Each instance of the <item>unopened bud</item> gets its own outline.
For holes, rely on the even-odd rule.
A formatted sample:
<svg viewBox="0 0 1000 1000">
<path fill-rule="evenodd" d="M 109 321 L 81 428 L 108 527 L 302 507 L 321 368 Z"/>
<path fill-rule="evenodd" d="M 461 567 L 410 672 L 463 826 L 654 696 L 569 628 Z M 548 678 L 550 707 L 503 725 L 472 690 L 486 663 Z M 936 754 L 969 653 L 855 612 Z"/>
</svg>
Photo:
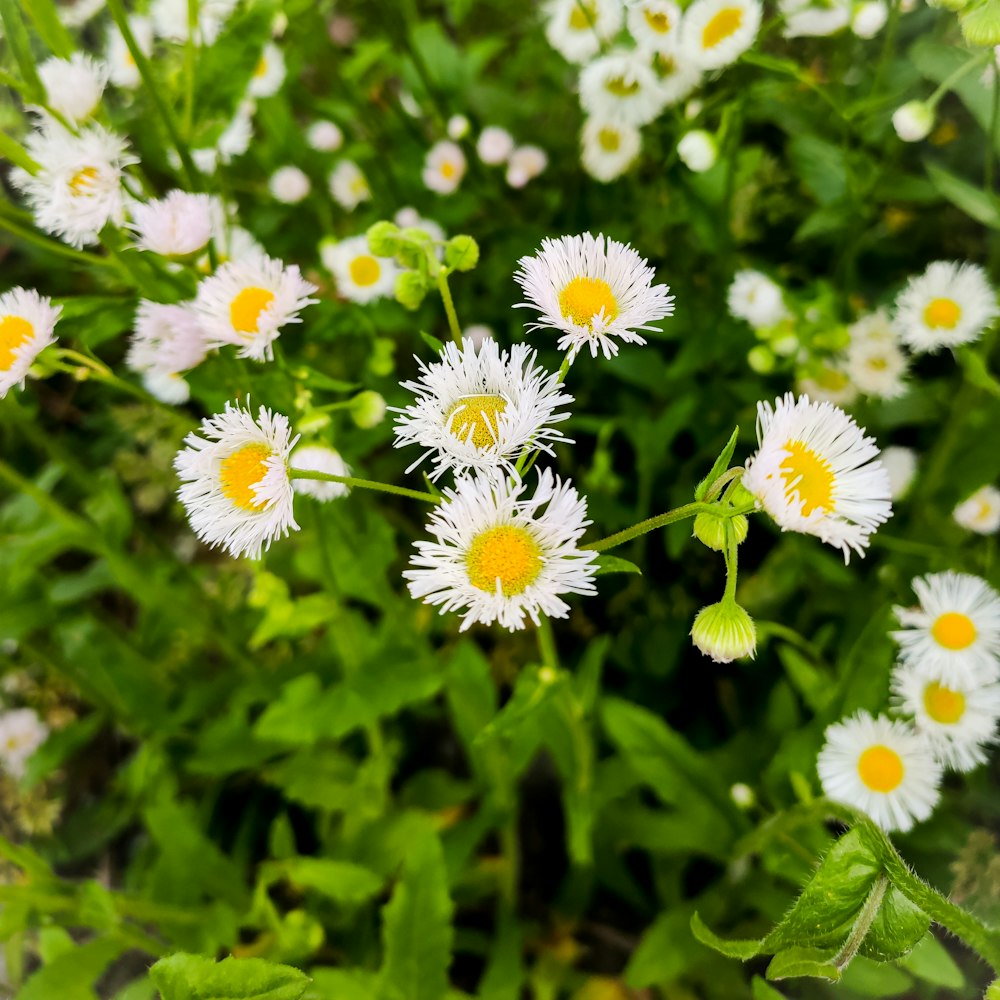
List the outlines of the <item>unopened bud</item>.
<svg viewBox="0 0 1000 1000">
<path fill-rule="evenodd" d="M 350 412 L 354 423 L 362 429 L 370 429 L 378 425 L 384 418 L 386 410 L 386 403 L 384 398 L 378 393 L 372 390 L 368 390 L 360 393 L 352 399 Z"/>
<path fill-rule="evenodd" d="M 729 518 L 706 512 L 697 515 L 694 521 L 693 534 L 705 545 L 711 549 L 722 552 L 726 546 L 726 530 L 725 526 L 727 521 L 732 525 L 736 543 L 741 544 L 746 538 L 748 531 L 748 522 L 744 514 Z"/>
<path fill-rule="evenodd" d="M 726 663 L 739 658 L 754 657 L 756 650 L 756 629 L 753 621 L 747 612 L 732 600 L 725 600 L 706 607 L 699 612 L 694 621 L 691 632 L 691 636 L 695 646 L 705 655 L 720 663 Z"/>
</svg>

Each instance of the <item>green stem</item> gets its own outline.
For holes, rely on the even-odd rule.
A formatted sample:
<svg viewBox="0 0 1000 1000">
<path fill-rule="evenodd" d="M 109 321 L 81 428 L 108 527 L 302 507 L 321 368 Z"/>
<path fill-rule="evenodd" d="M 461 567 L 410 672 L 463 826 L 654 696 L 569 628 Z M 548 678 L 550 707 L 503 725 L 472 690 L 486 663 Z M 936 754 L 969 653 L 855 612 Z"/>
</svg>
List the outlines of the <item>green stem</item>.
<svg viewBox="0 0 1000 1000">
<path fill-rule="evenodd" d="M 938 87 L 925 103 L 933 111 L 944 95 L 954 88 L 956 83 L 974 69 L 985 64 L 988 59 L 993 58 L 993 51 L 989 49 L 974 56 L 951 73 Z"/>
<path fill-rule="evenodd" d="M 883 901 L 889 882 L 885 875 L 879 875 L 857 917 L 849 935 L 842 948 L 834 958 L 833 963 L 839 969 L 844 969 L 854 957 L 867 935 Z"/>
<path fill-rule="evenodd" d="M 734 528 L 731 520 L 726 520 L 724 527 L 726 542 L 725 559 L 727 576 L 725 589 L 722 601 L 730 604 L 735 602 L 735 595 L 738 573 L 738 545 Z"/>
<path fill-rule="evenodd" d="M 196 55 L 195 34 L 197 29 L 199 0 L 187 0 L 187 14 L 188 30 L 184 46 L 184 116 L 183 121 L 185 139 L 190 140 L 193 131 L 194 83 Z"/>
<path fill-rule="evenodd" d="M 559 669 L 559 658 L 551 623 L 548 617 L 543 615 L 540 619 L 540 623 L 536 631 L 539 650 L 543 665 L 555 669 Z"/>
<path fill-rule="evenodd" d="M 753 506 L 738 507 L 704 502 L 693 502 L 645 520 L 630 527 L 585 546 L 585 548 L 601 552 L 616 547 L 641 535 L 701 513 L 709 513 L 728 518 L 753 511 Z"/>
<path fill-rule="evenodd" d="M 310 470 L 297 469 L 292 468 L 288 471 L 290 479 L 305 479 L 340 483 L 353 488 L 359 488 L 373 490 L 407 497 L 427 503 L 438 504 L 441 498 L 429 493 L 413 490 L 384 483 Z"/>
<path fill-rule="evenodd" d="M 994 67 L 992 86 L 992 100 L 989 135 L 989 141 L 987 145 L 986 158 L 984 169 L 984 187 L 988 194 L 993 195 L 994 173 L 994 168 L 996 157 L 996 148 L 998 133 L 998 125 L 1000 125 L 1000 68 Z"/>
<path fill-rule="evenodd" d="M 453 340 L 458 347 L 462 349 L 463 343 L 462 335 L 447 279 L 447 269 L 441 266 L 436 273 L 436 281 L 444 306 Z"/>
<path fill-rule="evenodd" d="M 110 267 L 116 266 L 112 258 L 102 257 L 66 246 L 23 226 L 0 214 L 0 228 L 5 229 L 21 239 L 48 252 L 71 260 L 82 265 Z"/>
</svg>

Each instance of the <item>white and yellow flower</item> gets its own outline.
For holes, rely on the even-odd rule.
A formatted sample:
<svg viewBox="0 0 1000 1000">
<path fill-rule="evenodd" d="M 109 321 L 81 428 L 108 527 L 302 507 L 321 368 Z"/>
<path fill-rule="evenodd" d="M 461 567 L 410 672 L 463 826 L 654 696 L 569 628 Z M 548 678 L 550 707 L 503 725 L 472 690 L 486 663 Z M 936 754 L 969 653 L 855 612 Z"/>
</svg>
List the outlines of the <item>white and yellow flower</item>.
<svg viewBox="0 0 1000 1000">
<path fill-rule="evenodd" d="M 903 628 L 890 634 L 899 645 L 901 661 L 954 685 L 992 682 L 1000 678 L 1000 596 L 984 581 L 976 576 L 948 571 L 914 579 L 912 585 L 920 604 L 915 608 L 894 607 L 894 613 Z"/>
<path fill-rule="evenodd" d="M 201 364 L 207 353 L 203 331 L 192 303 L 163 304 L 142 300 L 139 305 L 125 363 L 128 368 L 142 375 L 147 391 L 163 402 L 176 405 L 186 402 L 190 395 L 190 388 L 181 374 Z"/>
<path fill-rule="evenodd" d="M 286 71 L 284 56 L 282 50 L 273 43 L 268 43 L 264 48 L 249 84 L 248 91 L 249 96 L 253 98 L 265 98 L 273 96 L 279 91 L 285 79 Z"/>
<path fill-rule="evenodd" d="M 670 53 L 677 47 L 681 20 L 681 10 L 673 0 L 641 0 L 629 6 L 626 17 L 629 31 L 638 46 L 646 51 Z"/>
<path fill-rule="evenodd" d="M 622 26 L 623 10 L 621 0 L 552 0 L 547 7 L 548 18 L 545 29 L 546 39 L 567 61 L 575 63 L 585 63 L 597 55 L 603 43 L 616 35 Z"/>
<path fill-rule="evenodd" d="M 652 55 L 650 65 L 655 77 L 661 101 L 664 107 L 677 104 L 690 96 L 700 83 L 702 78 L 702 71 L 696 64 L 685 56 L 683 50 L 679 48 L 671 52 L 657 52 Z"/>
<path fill-rule="evenodd" d="M 548 165 L 548 156 L 542 148 L 532 145 L 523 145 L 514 149 L 509 158 L 505 178 L 508 185 L 514 188 L 521 188 L 544 172 Z"/>
<path fill-rule="evenodd" d="M 49 734 L 49 729 L 42 721 L 35 710 L 30 708 L 19 708 L 0 713 L 0 766 L 17 780 L 24 776 L 26 763 L 34 753 L 46 740 Z"/>
<path fill-rule="evenodd" d="M 321 258 L 324 265 L 335 277 L 339 294 L 352 301 L 363 304 L 385 297 L 391 297 L 399 269 L 393 259 L 374 255 L 370 248 L 365 234 L 334 243 L 324 242 L 321 246 Z"/>
<path fill-rule="evenodd" d="M 757 433 L 760 448 L 748 461 L 742 483 L 782 529 L 815 535 L 825 542 L 842 550 L 846 563 L 852 550 L 863 556 L 871 534 L 892 515 L 888 475 L 878 459 L 879 451 L 873 438 L 867 437 L 851 417 L 830 403 L 819 403 L 789 393 L 777 399 L 773 408 L 767 401 L 758 403 Z"/>
<path fill-rule="evenodd" d="M 547 470 L 539 473 L 539 483 L 532 498 L 525 497 L 526 484 L 515 478 L 484 476 L 459 478 L 455 489 L 444 489 L 444 500 L 433 511 L 427 528 L 436 540 L 415 542 L 417 553 L 410 558 L 411 569 L 404 572 L 411 595 L 431 605 L 439 605 L 442 614 L 455 610 L 463 614 L 462 631 L 477 622 L 489 625 L 495 622 L 512 631 L 526 627 L 526 616 L 538 626 L 541 616 L 565 617 L 570 609 L 560 594 L 595 594 L 596 552 L 576 547 L 587 526 L 586 503 L 568 481 L 562 481 Z"/>
<path fill-rule="evenodd" d="M 286 266 L 280 261 L 259 253 L 253 253 L 221 265 L 214 274 L 204 279 L 199 286 L 195 302 L 195 307 L 205 334 L 207 347 L 214 348 L 229 344 L 240 347 L 238 356 L 260 361 L 273 360 L 273 344 L 285 325 L 300 322 L 299 311 L 316 300 L 309 297 L 317 288 L 302 278 L 298 266 Z"/>
<path fill-rule="evenodd" d="M 1000 490 L 991 485 L 983 485 L 954 509 L 953 518 L 959 525 L 967 530 L 983 535 L 994 534 L 1000 529 Z"/>
<path fill-rule="evenodd" d="M 585 122 L 581 134 L 581 162 L 587 173 L 602 183 L 607 183 L 622 175 L 638 157 L 641 147 L 641 133 L 636 127 L 590 116 Z"/>
<path fill-rule="evenodd" d="M 849 405 L 858 399 L 858 390 L 847 374 L 840 360 L 826 360 L 814 364 L 796 381 L 796 389 L 800 395 L 804 395 L 817 402 L 827 402 L 840 407 Z"/>
<path fill-rule="evenodd" d="M 291 456 L 290 465 L 293 470 L 307 470 L 345 477 L 351 477 L 351 470 L 338 451 L 325 445 L 303 445 L 295 449 Z M 322 502 L 344 497 L 350 492 L 350 487 L 341 482 L 296 478 L 292 480 L 294 491 L 311 497 Z"/>
<path fill-rule="evenodd" d="M 260 406 L 256 421 L 250 411 L 227 402 L 224 413 L 204 419 L 199 429 L 185 438 L 186 447 L 177 454 L 173 464 L 182 483 L 178 495 L 186 510 L 191 527 L 203 542 L 211 547 L 222 546 L 234 557 L 248 556 L 255 559 L 277 538 L 299 529 L 293 515 L 293 491 L 288 472 L 288 457 L 298 438 L 292 439 L 287 418 Z"/>
<path fill-rule="evenodd" d="M 905 376 L 908 369 L 908 359 L 894 340 L 861 339 L 852 342 L 848 349 L 844 361 L 845 371 L 853 384 L 862 394 L 881 399 L 893 399 L 903 395 L 906 390 Z"/>
<path fill-rule="evenodd" d="M 680 38 L 680 51 L 684 58 L 703 70 L 719 69 L 736 61 L 755 41 L 761 23 L 762 9 L 759 0 L 695 0 L 684 12 Z"/>
<path fill-rule="evenodd" d="M 775 326 L 791 316 L 785 304 L 781 287 L 764 273 L 751 269 L 742 269 L 735 274 L 727 293 L 727 303 L 730 314 L 749 323 L 756 330 Z"/>
<path fill-rule="evenodd" d="M 580 236 L 544 239 L 539 253 L 521 258 L 515 279 L 521 286 L 527 301 L 518 306 L 539 310 L 539 320 L 529 325 L 530 329 L 553 328 L 562 332 L 558 347 L 574 355 L 587 345 L 595 358 L 600 348 L 607 359 L 618 354 L 618 339 L 626 343 L 644 344 L 645 340 L 635 331 L 657 329 L 652 324 L 674 313 L 674 300 L 667 285 L 653 285 L 654 269 L 627 244 L 586 233 Z"/>
<path fill-rule="evenodd" d="M 449 140 L 440 140 L 426 154 L 422 177 L 424 184 L 428 189 L 440 194 L 451 194 L 457 189 L 466 173 L 467 163 L 463 150 L 455 143 Z"/>
<path fill-rule="evenodd" d="M 16 287 L 0 295 L 0 399 L 15 386 L 22 385 L 30 367 L 40 352 L 47 346 L 55 342 L 53 331 L 61 311 L 61 306 L 52 306 L 50 299 L 40 295 L 34 290 Z"/>
<path fill-rule="evenodd" d="M 907 831 L 917 822 L 929 817 L 938 801 L 941 767 L 935 758 L 929 741 L 906 723 L 881 716 L 875 718 L 860 710 L 856 715 L 827 727 L 825 744 L 818 757 L 817 768 L 825 796 L 832 800 L 863 812 L 886 831 Z"/>
<path fill-rule="evenodd" d="M 75 52 L 68 60 L 52 56 L 38 65 L 37 72 L 47 94 L 46 105 L 74 125 L 90 117 L 98 107 L 109 78 L 109 66 L 81 52 Z"/>
<path fill-rule="evenodd" d="M 883 309 L 879 309 L 874 312 L 864 315 L 849 326 L 848 331 L 851 345 L 872 342 L 885 342 L 898 343 L 898 335 L 887 312 Z"/>
<path fill-rule="evenodd" d="M 203 249 L 213 235 L 212 201 L 209 195 L 188 193 L 180 190 L 173 190 L 163 198 L 145 203 L 133 203 L 131 211 L 133 220 L 130 226 L 136 234 L 136 245 L 138 249 L 151 251 L 164 256 L 184 257 Z"/>
<path fill-rule="evenodd" d="M 352 211 L 363 202 L 371 199 L 371 191 L 367 179 L 357 164 L 350 160 L 341 160 L 334 168 L 329 176 L 328 183 L 331 196 L 342 207 L 348 211 Z"/>
<path fill-rule="evenodd" d="M 665 107 L 663 92 L 645 54 L 637 50 L 617 49 L 606 55 L 599 57 L 582 69 L 579 80 L 579 93 L 581 106 L 588 114 L 629 125 L 640 126 L 653 121 Z"/>
<path fill-rule="evenodd" d="M 896 299 L 893 321 L 901 340 L 915 352 L 933 352 L 943 347 L 953 347 L 976 340 L 997 318 L 998 313 L 996 293 L 982 268 L 975 264 L 938 261 L 930 264 L 923 274 L 911 278 L 907 286 Z"/>
<path fill-rule="evenodd" d="M 112 24 L 108 30 L 106 54 L 110 82 L 116 87 L 127 89 L 135 89 L 140 85 L 141 79 L 136 63 L 117 25 Z M 148 58 L 152 51 L 154 40 L 153 25 L 149 18 L 139 15 L 131 15 L 127 20 L 133 36 L 141 52 Z"/>
<path fill-rule="evenodd" d="M 573 397 L 563 392 L 557 376 L 536 365 L 536 353 L 523 343 L 502 352 L 494 339 L 484 339 L 478 349 L 471 339 L 460 348 L 453 343 L 446 344 L 438 361 L 429 364 L 419 361 L 420 379 L 401 383 L 417 397 L 412 405 L 399 410 L 395 425 L 396 447 L 418 444 L 423 451 L 407 472 L 430 456 L 433 466 L 430 476 L 435 480 L 448 468 L 457 474 L 498 470 L 513 472 L 514 463 L 526 447 L 553 454 L 552 445 L 558 442 L 571 443 L 555 425 L 571 415 L 560 408 L 572 403 Z"/>
</svg>

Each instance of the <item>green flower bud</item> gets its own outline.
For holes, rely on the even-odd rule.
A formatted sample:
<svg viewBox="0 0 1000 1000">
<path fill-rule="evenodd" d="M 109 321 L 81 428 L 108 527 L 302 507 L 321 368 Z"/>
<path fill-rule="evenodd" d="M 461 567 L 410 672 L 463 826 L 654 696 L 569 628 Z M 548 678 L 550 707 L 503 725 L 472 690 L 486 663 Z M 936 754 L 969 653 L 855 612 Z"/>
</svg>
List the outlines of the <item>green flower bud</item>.
<svg viewBox="0 0 1000 1000">
<path fill-rule="evenodd" d="M 396 279 L 394 287 L 394 295 L 397 301 L 408 309 L 414 310 L 418 308 L 427 294 L 428 288 L 427 280 L 422 273 L 411 270 L 401 272 Z"/>
<path fill-rule="evenodd" d="M 367 232 L 368 245 L 373 255 L 384 257 L 392 257 L 396 255 L 400 245 L 400 231 L 398 226 L 388 221 L 379 221 L 372 225 Z"/>
<path fill-rule="evenodd" d="M 458 235 L 449 240 L 445 248 L 445 263 L 449 268 L 459 271 L 470 271 L 477 265 L 479 258 L 479 248 L 477 243 L 470 235 Z"/>
<path fill-rule="evenodd" d="M 378 377 L 385 377 L 391 374 L 395 367 L 394 360 L 395 342 L 387 338 L 378 338 L 374 341 L 372 354 L 368 362 L 369 372 Z"/>
<path fill-rule="evenodd" d="M 748 519 L 743 515 L 727 518 L 708 512 L 697 515 L 694 521 L 693 530 L 694 536 L 711 549 L 718 551 L 724 551 L 726 544 L 726 536 L 725 525 L 727 520 L 731 522 L 735 535 L 736 544 L 741 544 L 746 538 L 748 531 Z"/>
<path fill-rule="evenodd" d="M 740 507 L 756 503 L 756 498 L 741 482 L 737 482 L 732 488 L 729 494 L 730 502 L 735 506 Z"/>
<path fill-rule="evenodd" d="M 386 410 L 386 403 L 384 398 L 378 393 L 372 390 L 368 390 L 360 393 L 351 400 L 350 413 L 355 424 L 362 429 L 370 429 L 378 425 L 383 420 Z"/>
<path fill-rule="evenodd" d="M 694 621 L 691 632 L 691 636 L 695 646 L 705 655 L 720 663 L 726 663 L 739 658 L 754 657 L 756 650 L 756 630 L 753 620 L 746 611 L 732 600 L 724 600 L 706 607 L 699 612 Z"/>
<path fill-rule="evenodd" d="M 776 358 L 773 352 L 767 347 L 763 345 L 757 345 L 748 352 L 747 359 L 748 364 L 753 371 L 759 374 L 768 374 L 774 370 L 776 363 Z"/>
</svg>

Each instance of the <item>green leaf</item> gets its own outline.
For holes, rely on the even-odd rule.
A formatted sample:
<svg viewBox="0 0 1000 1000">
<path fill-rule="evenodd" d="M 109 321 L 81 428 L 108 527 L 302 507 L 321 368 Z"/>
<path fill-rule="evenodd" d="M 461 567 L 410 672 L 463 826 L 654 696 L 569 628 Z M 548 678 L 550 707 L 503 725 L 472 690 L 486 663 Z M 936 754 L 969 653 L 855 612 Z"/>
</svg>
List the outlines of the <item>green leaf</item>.
<svg viewBox="0 0 1000 1000">
<path fill-rule="evenodd" d="M 421 339 L 437 354 L 440 354 L 444 349 L 444 343 L 436 337 L 422 330 L 420 332 Z"/>
<path fill-rule="evenodd" d="M 708 953 L 691 940 L 696 919 L 706 935 L 717 940 L 694 913 L 689 917 L 687 907 L 673 907 L 660 915 L 646 931 L 630 958 L 622 979 L 636 991 L 676 980 Z"/>
<path fill-rule="evenodd" d="M 478 996 L 479 1000 L 517 1000 L 521 997 L 525 973 L 522 956 L 523 942 L 523 935 L 517 919 L 508 912 L 501 912 L 498 929 L 486 969 L 479 983 Z"/>
<path fill-rule="evenodd" d="M 912 996 L 913 981 L 910 976 L 892 964 L 880 964 L 859 955 L 843 971 L 842 984 L 845 990 L 849 990 L 853 993 L 875 998 L 886 997 Z"/>
<path fill-rule="evenodd" d="M 925 166 L 930 179 L 941 195 L 973 219 L 991 228 L 1000 229 L 1000 205 L 995 197 L 988 192 L 969 183 L 961 178 L 930 161 L 926 161 Z"/>
<path fill-rule="evenodd" d="M 793 137 L 788 143 L 787 150 L 792 165 L 805 185 L 821 205 L 827 206 L 842 199 L 847 192 L 847 165 L 844 152 L 840 147 L 816 136 L 801 134 Z"/>
<path fill-rule="evenodd" d="M 298 969 L 254 958 L 242 959 L 228 958 L 217 964 L 212 959 L 197 955 L 179 953 L 162 959 L 151 967 L 150 975 L 160 992 L 163 1000 L 300 1000 L 309 982 L 308 977 Z"/>
<path fill-rule="evenodd" d="M 597 569 L 596 575 L 603 575 L 617 573 L 642 574 L 641 569 L 633 563 L 619 557 L 603 554 L 601 554 L 596 561 Z"/>
<path fill-rule="evenodd" d="M 127 949 L 127 945 L 115 938 L 101 937 L 61 953 L 31 976 L 17 994 L 18 1000 L 98 1000 L 93 985 L 111 962 Z"/>
<path fill-rule="evenodd" d="M 64 59 L 69 59 L 75 48 L 72 37 L 61 21 L 53 0 L 32 0 L 24 6 L 39 35 L 54 55 Z"/>
<path fill-rule="evenodd" d="M 314 982 L 302 1000 L 371 1000 L 375 993 L 375 982 L 372 974 L 359 969 L 350 970 L 322 967 L 314 967 L 309 970 Z"/>
<path fill-rule="evenodd" d="M 349 904 L 359 904 L 370 898 L 381 890 L 383 879 L 365 867 L 345 861 L 304 857 L 297 857 L 265 865 L 261 877 L 268 882 L 282 877 L 299 888 L 313 889 L 340 903 Z"/>
<path fill-rule="evenodd" d="M 4 132 L 0 130 L 0 158 L 6 159 L 30 173 L 34 173 L 39 165 L 30 157 L 22 146 Z"/>
<path fill-rule="evenodd" d="M 918 978 L 939 987 L 954 991 L 961 990 L 965 985 L 964 975 L 949 953 L 937 938 L 931 933 L 926 933 L 909 954 L 899 961 L 899 965 Z M 1000 989 L 997 989 L 997 996 L 996 1000 L 1000 1000 Z M 987 991 L 987 1000 L 994 1000 Z"/>
<path fill-rule="evenodd" d="M 711 487 L 722 474 L 727 471 L 738 440 L 739 428 L 737 425 L 727 443 L 715 461 L 709 473 L 696 487 L 694 497 L 695 501 L 702 501 Z"/>
<path fill-rule="evenodd" d="M 753 1000 L 785 1000 L 785 996 L 759 976 L 754 976 L 751 982 L 751 992 Z"/>
<path fill-rule="evenodd" d="M 727 957 L 744 961 L 754 957 L 761 952 L 764 942 L 760 940 L 729 940 L 721 938 L 709 929 L 704 923 L 696 911 L 692 916 L 690 922 L 691 931 L 698 941 Z"/>
<path fill-rule="evenodd" d="M 857 953 L 881 962 L 895 961 L 909 954 L 926 935 L 930 925 L 930 917 L 909 900 L 894 886 L 889 886 L 876 915 Z"/>
<path fill-rule="evenodd" d="M 31 42 L 16 0 L 0 0 L 0 17 L 3 23 L 6 43 L 12 52 L 25 85 L 25 95 L 32 103 L 42 103 L 45 91 L 37 72 L 31 48 Z"/>
<path fill-rule="evenodd" d="M 795 947 L 778 952 L 771 961 L 766 971 L 767 978 L 773 980 L 797 977 L 804 977 L 824 979 L 834 983 L 841 979 L 841 970 L 832 962 L 833 954 L 814 949 Z"/>
</svg>

